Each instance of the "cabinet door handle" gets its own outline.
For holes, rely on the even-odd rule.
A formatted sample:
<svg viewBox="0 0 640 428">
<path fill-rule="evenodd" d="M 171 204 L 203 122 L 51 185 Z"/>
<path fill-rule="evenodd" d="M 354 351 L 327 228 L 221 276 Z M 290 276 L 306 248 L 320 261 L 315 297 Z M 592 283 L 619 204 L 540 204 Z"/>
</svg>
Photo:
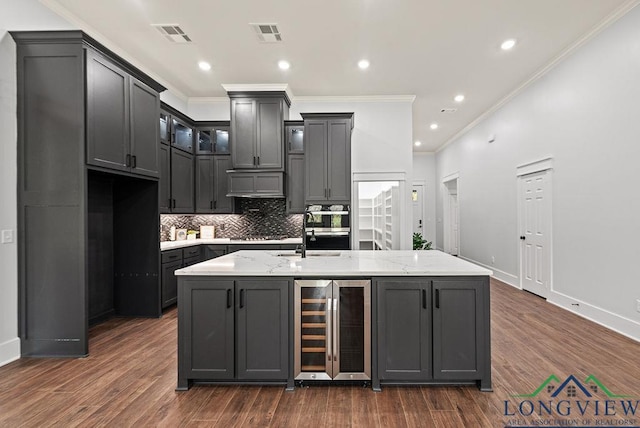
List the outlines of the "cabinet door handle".
<svg viewBox="0 0 640 428">
<path fill-rule="evenodd" d="M 213 209 L 213 201 L 210 201 L 210 209 Z"/>
<path fill-rule="evenodd" d="M 328 192 L 328 196 L 330 199 L 331 195 L 331 190 L 329 187 Z"/>
<path fill-rule="evenodd" d="M 171 200 L 173 201 L 172 204 L 172 208 L 176 208 L 176 201 L 175 199 Z"/>
<path fill-rule="evenodd" d="M 435 292 L 435 308 L 440 308 L 440 296 L 439 289 L 436 289 Z"/>
<path fill-rule="evenodd" d="M 423 309 L 427 309 L 427 294 L 426 289 L 423 289 L 422 292 L 422 303 Z"/>
<path fill-rule="evenodd" d="M 134 154 L 134 156 L 132 156 L 132 168 L 136 168 L 137 166 L 137 158 Z"/>
<path fill-rule="evenodd" d="M 128 154 L 127 153 L 125 163 L 126 167 L 130 167 L 131 165 L 131 156 L 132 155 Z"/>
<path fill-rule="evenodd" d="M 325 187 L 324 192 L 324 196 L 326 199 L 327 195 L 327 190 Z"/>
<path fill-rule="evenodd" d="M 231 308 L 232 304 L 232 296 L 231 289 L 227 289 L 227 308 Z"/>
<path fill-rule="evenodd" d="M 217 207 L 217 201 L 214 200 L 213 204 L 213 208 L 216 209 Z"/>
<path fill-rule="evenodd" d="M 292 206 L 292 202 L 293 201 L 289 200 L 289 208 L 293 207 Z"/>
<path fill-rule="evenodd" d="M 257 160 L 257 165 L 260 165 L 260 158 L 258 155 Z"/>
<path fill-rule="evenodd" d="M 254 155 L 253 160 L 253 164 L 255 167 L 256 163 L 256 158 Z"/>
<path fill-rule="evenodd" d="M 172 207 L 172 199 L 170 198 L 168 199 L 168 203 L 167 207 L 170 208 Z"/>
<path fill-rule="evenodd" d="M 243 308 L 245 304 L 245 291 L 246 290 L 242 289 L 240 291 L 240 299 L 239 308 Z"/>
</svg>

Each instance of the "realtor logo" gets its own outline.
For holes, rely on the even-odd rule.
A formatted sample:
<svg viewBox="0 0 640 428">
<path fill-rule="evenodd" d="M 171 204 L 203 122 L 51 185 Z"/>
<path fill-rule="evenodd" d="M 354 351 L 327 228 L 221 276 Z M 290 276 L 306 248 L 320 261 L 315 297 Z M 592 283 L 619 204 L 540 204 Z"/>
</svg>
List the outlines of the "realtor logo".
<svg viewBox="0 0 640 428">
<path fill-rule="evenodd" d="M 506 427 L 519 426 L 581 426 L 585 427 L 596 426 L 638 427 L 640 422 L 640 400 L 629 395 L 615 393 L 601 382 L 596 376 L 590 375 L 582 381 L 574 375 L 569 375 L 566 379 L 562 380 L 555 375 L 551 375 L 531 393 L 512 395 L 510 400 L 504 400 L 504 416 L 508 418 Z"/>
</svg>

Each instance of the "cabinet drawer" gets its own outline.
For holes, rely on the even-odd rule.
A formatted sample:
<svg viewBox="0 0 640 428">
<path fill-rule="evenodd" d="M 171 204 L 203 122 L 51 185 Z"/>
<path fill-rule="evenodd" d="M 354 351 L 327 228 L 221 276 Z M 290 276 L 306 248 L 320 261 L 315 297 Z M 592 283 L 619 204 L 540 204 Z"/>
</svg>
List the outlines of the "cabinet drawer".
<svg viewBox="0 0 640 428">
<path fill-rule="evenodd" d="M 183 267 L 187 267 L 197 263 L 201 263 L 201 259 L 199 255 L 198 256 L 189 258 L 185 258 L 183 261 Z"/>
<path fill-rule="evenodd" d="M 201 250 L 200 246 L 195 246 L 191 247 L 183 248 L 183 256 L 186 260 L 186 258 L 197 257 L 195 256 L 200 257 L 201 251 Z"/>
<path fill-rule="evenodd" d="M 182 260 L 183 254 L 183 249 L 173 249 L 175 250 L 170 250 L 162 251 L 161 254 L 161 261 L 163 264 L 166 263 L 173 262 L 178 260 Z"/>
</svg>

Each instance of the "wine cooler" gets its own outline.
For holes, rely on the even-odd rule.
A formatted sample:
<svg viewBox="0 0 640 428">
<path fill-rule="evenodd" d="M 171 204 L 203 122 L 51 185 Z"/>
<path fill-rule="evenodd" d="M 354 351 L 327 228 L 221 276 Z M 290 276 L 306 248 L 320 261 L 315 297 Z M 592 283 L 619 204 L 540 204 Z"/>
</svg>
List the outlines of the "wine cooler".
<svg viewBox="0 0 640 428">
<path fill-rule="evenodd" d="M 371 380 L 371 282 L 367 280 L 295 280 L 295 380 Z"/>
</svg>

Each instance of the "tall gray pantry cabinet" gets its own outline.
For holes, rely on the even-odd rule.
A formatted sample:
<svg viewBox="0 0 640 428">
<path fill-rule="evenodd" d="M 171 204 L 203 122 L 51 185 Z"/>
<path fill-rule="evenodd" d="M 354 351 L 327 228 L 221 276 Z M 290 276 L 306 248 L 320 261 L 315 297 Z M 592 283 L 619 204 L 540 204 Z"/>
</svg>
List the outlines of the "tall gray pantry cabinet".
<svg viewBox="0 0 640 428">
<path fill-rule="evenodd" d="M 160 316 L 158 181 L 160 162 L 158 119 L 162 86 L 81 31 L 56 31 L 52 32 L 11 32 L 17 44 L 18 151 L 19 332 L 23 356 L 83 356 L 88 354 L 88 328 L 90 323 L 99 321 L 114 314 L 130 316 Z"/>
</svg>

